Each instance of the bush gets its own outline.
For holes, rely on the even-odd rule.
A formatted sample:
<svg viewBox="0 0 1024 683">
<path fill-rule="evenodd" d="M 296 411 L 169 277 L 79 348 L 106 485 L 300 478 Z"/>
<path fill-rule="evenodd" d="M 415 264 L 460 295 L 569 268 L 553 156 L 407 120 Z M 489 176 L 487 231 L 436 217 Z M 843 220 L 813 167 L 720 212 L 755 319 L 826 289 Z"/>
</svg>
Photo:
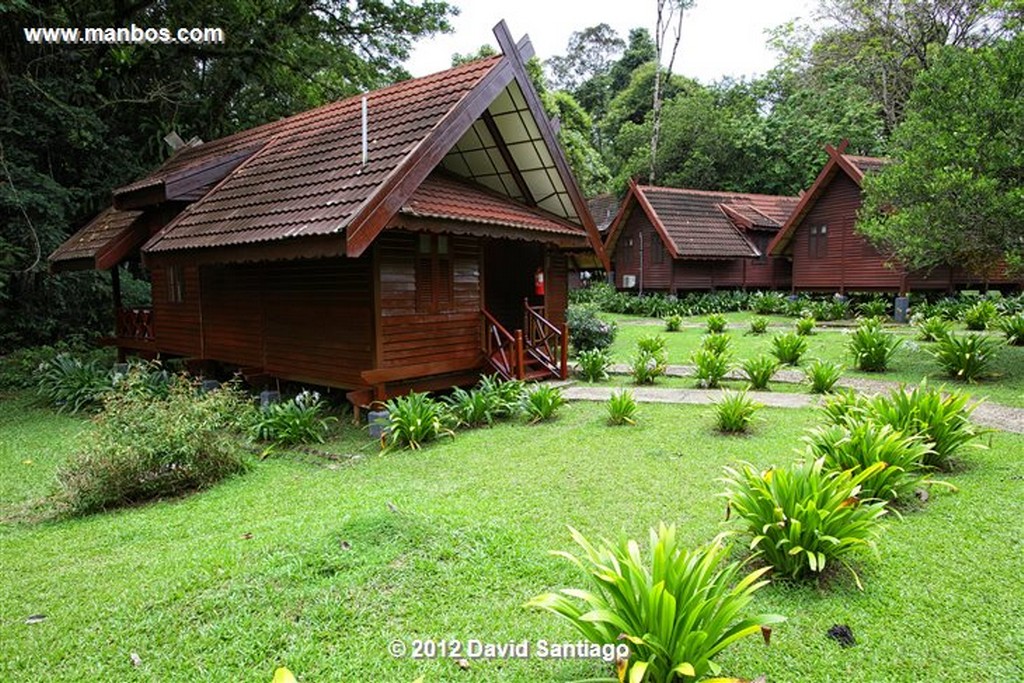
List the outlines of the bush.
<svg viewBox="0 0 1024 683">
<path fill-rule="evenodd" d="M 547 610 L 568 620 L 588 641 L 602 645 L 629 645 L 629 661 L 621 679 L 633 682 L 664 683 L 696 679 L 718 669 L 711 658 L 730 644 L 769 625 L 783 621 L 783 617 L 771 615 L 743 616 L 753 594 L 768 582 L 761 579 L 767 567 L 743 575 L 743 564 L 728 561 L 731 549 L 719 537 L 707 545 L 688 552 L 678 543 L 675 527 L 662 524 L 650 533 L 649 554 L 645 562 L 637 542 L 628 539 L 615 546 L 605 541 L 595 547 L 575 529 L 570 529 L 574 540 L 584 553 L 579 556 L 564 552 L 556 552 L 587 574 L 588 590 L 565 590 L 538 596 L 527 603 L 530 607 Z"/>
<path fill-rule="evenodd" d="M 938 341 L 952 332 L 952 323 L 939 317 L 931 317 L 925 318 L 918 323 L 918 338 L 920 341 L 931 342 Z"/>
<path fill-rule="evenodd" d="M 863 319 L 852 334 L 849 344 L 850 352 L 854 359 L 856 367 L 862 371 L 869 372 L 882 372 L 886 370 L 895 353 L 902 343 L 901 339 L 890 333 L 885 332 L 880 321 L 876 319 Z"/>
<path fill-rule="evenodd" d="M 708 333 L 713 335 L 716 334 L 720 334 L 724 332 L 727 326 L 726 318 L 722 315 L 718 314 L 712 314 L 706 318 L 706 328 Z"/>
<path fill-rule="evenodd" d="M 637 349 L 630 363 L 632 373 L 635 383 L 640 384 L 653 383 L 657 377 L 664 375 L 667 369 L 666 338 L 657 335 L 641 337 L 637 342 Z"/>
<path fill-rule="evenodd" d="M 841 365 L 827 362 L 816 359 L 811 361 L 805 369 L 805 376 L 810 385 L 810 389 L 811 393 L 822 394 L 831 392 L 836 384 L 842 376 L 843 368 Z"/>
<path fill-rule="evenodd" d="M 570 343 L 577 353 L 583 351 L 593 349 L 607 349 L 613 343 L 617 329 L 615 323 L 602 320 L 599 316 L 597 306 L 592 304 L 569 305 L 566 315 L 566 320 L 569 330 Z"/>
<path fill-rule="evenodd" d="M 608 404 L 609 417 L 608 421 L 610 425 L 635 425 L 639 408 L 637 402 L 630 391 L 624 389 L 617 392 L 613 392 L 609 399 Z"/>
<path fill-rule="evenodd" d="M 847 560 L 850 556 L 874 547 L 874 540 L 879 532 L 879 519 L 886 511 L 884 502 L 860 499 L 861 483 L 885 466 L 878 463 L 858 473 L 827 470 L 823 457 L 761 472 L 746 463 L 739 470 L 727 467 L 725 482 L 730 511 L 746 522 L 753 539 L 751 545 L 779 576 L 802 579 L 821 574 L 831 563 L 839 562 L 851 572 L 858 586 L 862 587 L 858 576 Z"/>
<path fill-rule="evenodd" d="M 703 336 L 701 340 L 701 348 L 717 354 L 724 354 L 730 351 L 731 344 L 732 340 L 730 336 L 726 334 L 709 334 Z"/>
<path fill-rule="evenodd" d="M 771 353 L 777 358 L 780 363 L 793 366 L 798 365 L 800 359 L 807 349 L 807 343 L 806 339 L 794 333 L 788 332 L 774 336 L 772 340 L 772 346 Z"/>
<path fill-rule="evenodd" d="M 675 332 L 680 330 L 683 320 L 682 316 L 675 313 L 664 318 L 665 327 L 667 332 Z"/>
<path fill-rule="evenodd" d="M 762 317 L 752 317 L 749 324 L 750 325 L 749 334 L 754 335 L 761 335 L 767 332 L 769 324 L 769 319 Z"/>
<path fill-rule="evenodd" d="M 591 349 L 577 353 L 577 358 L 576 373 L 584 380 L 590 382 L 601 381 L 608 378 L 608 370 L 612 363 L 612 360 L 607 351 L 596 349 Z"/>
<path fill-rule="evenodd" d="M 467 390 L 454 386 L 451 394 L 443 399 L 457 427 L 474 428 L 493 425 L 499 411 L 498 402 L 499 398 L 496 393 L 478 388 Z"/>
<path fill-rule="evenodd" d="M 796 335 L 805 336 L 812 335 L 816 324 L 815 318 L 807 316 L 808 317 L 803 317 L 797 320 L 795 324 Z"/>
<path fill-rule="evenodd" d="M 539 384 L 526 394 L 524 401 L 524 411 L 529 419 L 530 423 L 549 420 L 555 417 L 556 411 L 567 403 L 560 389 L 554 386 L 545 384 Z"/>
<path fill-rule="evenodd" d="M 866 402 L 864 409 L 869 419 L 889 426 L 906 435 L 917 435 L 932 446 L 923 463 L 926 468 L 948 471 L 954 468 L 963 449 L 980 434 L 981 430 L 970 421 L 970 416 L 978 404 L 971 404 L 969 395 L 959 392 L 945 393 L 924 383 L 908 391 L 905 386 Z"/>
<path fill-rule="evenodd" d="M 716 427 L 720 432 L 732 434 L 746 432 L 756 412 L 761 406 L 753 401 L 747 394 L 745 390 L 736 392 L 725 389 L 722 393 L 721 399 L 715 403 L 716 411 Z"/>
<path fill-rule="evenodd" d="M 270 404 L 257 412 L 251 427 L 251 434 L 257 439 L 284 446 L 307 443 L 323 443 L 331 423 L 337 420 L 333 417 L 324 417 L 325 404 L 321 400 L 320 393 L 304 390 L 291 400 Z"/>
<path fill-rule="evenodd" d="M 772 378 L 779 369 L 779 364 L 776 359 L 770 357 L 763 354 L 746 360 L 740 365 L 741 369 L 747 378 L 749 383 L 749 388 L 755 390 L 766 390 Z"/>
<path fill-rule="evenodd" d="M 50 362 L 58 355 L 63 353 L 77 358 L 86 363 L 94 362 L 102 368 L 111 368 L 114 358 L 112 349 L 91 347 L 74 342 L 61 342 L 52 346 L 37 346 L 18 349 L 0 357 L 0 391 L 37 388 L 39 384 L 40 367 Z"/>
<path fill-rule="evenodd" d="M 767 315 L 783 313 L 786 309 L 787 303 L 786 295 L 779 292 L 771 291 L 767 292 L 759 292 L 752 295 L 750 302 L 750 310 L 761 315 Z"/>
<path fill-rule="evenodd" d="M 811 301 L 804 306 L 799 308 L 799 314 L 812 317 L 820 321 L 831 321 L 840 320 L 849 317 L 850 313 L 850 305 L 848 300 L 840 297 L 832 297 L 827 300 L 819 301 Z"/>
<path fill-rule="evenodd" d="M 403 447 L 415 450 L 421 448 L 423 444 L 443 436 L 455 436 L 450 426 L 452 418 L 442 402 L 435 400 L 426 393 L 410 392 L 409 394 L 391 399 L 384 404 L 388 414 L 386 432 L 387 448 Z"/>
<path fill-rule="evenodd" d="M 888 311 L 888 303 L 885 299 L 876 298 L 865 301 L 857 307 L 860 316 L 866 318 L 876 318 L 881 319 L 887 317 Z"/>
<path fill-rule="evenodd" d="M 998 327 L 1005 335 L 1007 344 L 1013 346 L 1024 346 L 1024 315 L 1020 313 L 1000 319 L 998 323 Z"/>
<path fill-rule="evenodd" d="M 54 497 L 58 507 L 73 514 L 82 514 L 207 487 L 228 476 L 246 470 L 247 462 L 239 437 L 245 425 L 251 420 L 252 406 L 242 393 L 230 386 L 199 394 L 196 384 L 176 377 L 164 399 L 154 397 L 145 385 L 142 369 L 131 370 L 106 396 L 85 450 L 71 458 L 57 473 L 58 489 Z"/>
<path fill-rule="evenodd" d="M 706 388 L 717 388 L 731 369 L 731 354 L 727 352 L 717 353 L 706 348 L 701 348 L 694 352 L 691 359 L 695 367 L 694 376 L 699 386 Z"/>
<path fill-rule="evenodd" d="M 837 391 L 826 398 L 821 405 L 821 410 L 827 424 L 842 425 L 848 416 L 866 419 L 870 403 L 869 399 L 851 389 Z"/>
<path fill-rule="evenodd" d="M 951 333 L 940 339 L 931 353 L 945 373 L 954 379 L 973 383 L 989 374 L 991 365 L 996 356 L 1001 345 L 998 340 L 979 334 L 970 334 L 959 335 Z"/>
<path fill-rule="evenodd" d="M 991 301 L 986 299 L 978 302 L 969 307 L 963 312 L 962 319 L 968 330 L 977 331 L 983 331 L 987 329 L 990 323 L 996 320 L 999 314 L 998 307 Z"/>
<path fill-rule="evenodd" d="M 873 473 L 861 481 L 861 498 L 878 499 L 890 504 L 909 501 L 924 480 L 923 470 L 931 449 L 918 435 L 907 436 L 887 424 L 881 425 L 869 420 L 848 419 L 841 425 L 830 425 L 812 430 L 805 439 L 814 458 L 824 458 L 826 468 L 837 471 L 849 470 L 856 474 L 869 470 Z M 874 467 L 881 462 L 882 467 Z"/>
<path fill-rule="evenodd" d="M 638 339 L 636 343 L 638 351 L 654 355 L 665 355 L 666 351 L 667 341 L 665 337 L 658 335 L 646 335 Z"/>
<path fill-rule="evenodd" d="M 56 406 L 59 411 L 77 412 L 99 408 L 103 398 L 112 389 L 113 379 L 110 370 L 104 367 L 96 360 L 83 360 L 68 354 L 62 353 L 38 367 L 39 393 L 52 405 Z"/>
<path fill-rule="evenodd" d="M 520 380 L 503 380 L 498 374 L 482 377 L 477 387 L 482 393 L 489 395 L 494 407 L 494 416 L 496 419 L 516 417 L 521 409 L 526 390 L 526 384 Z"/>
</svg>

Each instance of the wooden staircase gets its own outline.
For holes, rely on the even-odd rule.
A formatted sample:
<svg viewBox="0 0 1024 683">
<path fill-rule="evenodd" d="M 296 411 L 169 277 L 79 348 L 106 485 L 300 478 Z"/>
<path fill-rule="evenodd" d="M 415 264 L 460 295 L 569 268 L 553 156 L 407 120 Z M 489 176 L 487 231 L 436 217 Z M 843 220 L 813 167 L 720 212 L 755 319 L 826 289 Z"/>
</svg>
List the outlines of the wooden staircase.
<svg viewBox="0 0 1024 683">
<path fill-rule="evenodd" d="M 484 326 L 484 355 L 489 366 L 506 380 L 516 379 L 530 381 L 536 381 L 554 378 L 566 379 L 568 375 L 568 328 L 563 324 L 560 328 L 542 316 L 542 307 L 530 307 L 528 300 L 524 300 L 524 318 L 523 327 L 511 333 L 486 310 L 482 310 Z"/>
</svg>

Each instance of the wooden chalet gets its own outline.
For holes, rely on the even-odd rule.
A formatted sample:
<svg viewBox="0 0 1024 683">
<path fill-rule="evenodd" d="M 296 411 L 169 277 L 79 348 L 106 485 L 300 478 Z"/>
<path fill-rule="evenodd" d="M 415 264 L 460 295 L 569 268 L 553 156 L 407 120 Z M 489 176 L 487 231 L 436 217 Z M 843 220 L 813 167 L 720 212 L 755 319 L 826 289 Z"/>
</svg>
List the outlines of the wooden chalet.
<svg viewBox="0 0 1024 683">
<path fill-rule="evenodd" d="M 241 369 L 246 373 L 347 389 L 356 405 L 408 390 L 446 387 L 492 371 L 508 377 L 534 378 L 566 375 L 567 253 L 588 251 L 604 261 L 601 240 L 523 64 L 533 55 L 528 38 L 514 43 L 503 21 L 494 29 L 502 54 L 348 99 L 214 141 L 182 148 L 151 175 L 113 192 L 113 205 L 80 230 L 49 257 L 54 271 L 91 268 L 112 270 L 118 316 L 116 335 L 110 342 L 123 352 L 179 357 Z M 123 311 L 118 286 L 118 266 L 140 256 L 152 279 L 152 308 Z"/>
<path fill-rule="evenodd" d="M 789 286 L 789 265 L 786 260 L 766 257 L 767 246 L 797 204 L 797 198 L 790 197 L 631 185 L 606 236 L 605 250 L 613 264 L 615 287 L 625 290 L 675 292 L 727 288 L 776 288 Z"/>
<path fill-rule="evenodd" d="M 862 182 L 866 174 L 879 170 L 887 163 L 886 159 L 846 154 L 847 140 L 837 147 L 827 146 L 828 160 L 812 185 L 800 198 L 799 203 L 767 249 L 771 257 L 790 259 L 792 266 L 792 290 L 823 293 L 872 292 L 905 293 L 911 291 L 935 290 L 952 291 L 957 288 L 980 286 L 985 284 L 958 269 L 938 268 L 928 272 L 910 272 L 879 251 L 854 228 L 863 201 Z M 1010 280 L 1000 279 L 995 284 L 1011 284 Z"/>
</svg>

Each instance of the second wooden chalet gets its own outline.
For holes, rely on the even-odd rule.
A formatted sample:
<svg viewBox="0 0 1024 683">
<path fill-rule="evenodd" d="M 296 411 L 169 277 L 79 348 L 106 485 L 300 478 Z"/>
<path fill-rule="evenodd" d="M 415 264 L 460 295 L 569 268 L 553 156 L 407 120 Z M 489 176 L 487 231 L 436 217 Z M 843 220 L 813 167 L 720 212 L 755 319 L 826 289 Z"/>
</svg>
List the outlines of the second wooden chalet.
<svg viewBox="0 0 1024 683">
<path fill-rule="evenodd" d="M 110 342 L 121 350 L 226 365 L 250 373 L 347 389 L 357 404 L 414 388 L 438 388 L 473 379 L 481 372 L 498 372 L 510 378 L 566 375 L 567 254 L 590 251 L 603 262 L 602 242 L 524 66 L 533 51 L 527 38 L 515 44 L 502 21 L 494 30 L 503 54 L 342 101 L 214 141 L 183 148 L 149 176 L 114 191 L 113 206 L 73 236 L 50 257 L 53 270 L 112 269 L 119 326 Z M 117 285 L 120 265 L 141 258 L 152 279 L 152 307 L 122 310 Z"/>
<path fill-rule="evenodd" d="M 605 249 L 613 263 L 614 283 L 617 288 L 639 292 L 656 291 L 672 293 L 725 288 L 763 289 L 788 288 L 790 284 L 788 260 L 767 257 L 767 246 L 797 204 L 797 198 L 791 197 L 646 186 L 631 184 L 605 239 Z"/>
</svg>

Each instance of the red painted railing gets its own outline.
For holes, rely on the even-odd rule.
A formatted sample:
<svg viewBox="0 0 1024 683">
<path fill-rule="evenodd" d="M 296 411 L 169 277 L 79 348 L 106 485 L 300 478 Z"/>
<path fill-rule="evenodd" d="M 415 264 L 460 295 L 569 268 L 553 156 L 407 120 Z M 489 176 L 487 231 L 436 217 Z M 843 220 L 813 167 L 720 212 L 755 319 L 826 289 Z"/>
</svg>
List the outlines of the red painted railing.
<svg viewBox="0 0 1024 683">
<path fill-rule="evenodd" d="M 523 379 L 525 370 L 524 365 L 523 338 L 521 330 L 517 330 L 515 336 L 510 333 L 487 311 L 483 309 L 484 327 L 484 350 L 487 360 L 496 371 L 507 380 L 514 379 Z"/>
<path fill-rule="evenodd" d="M 116 327 L 116 337 L 150 341 L 154 340 L 153 317 L 152 310 L 147 308 L 138 308 L 136 309 L 120 309 L 117 314 Z"/>
<path fill-rule="evenodd" d="M 524 328 L 525 332 L 524 341 L 527 352 L 552 374 L 563 379 L 568 378 L 568 335 L 567 326 L 563 325 L 561 330 L 542 315 L 543 307 L 539 306 L 535 307 L 531 306 L 528 300 L 524 300 Z"/>
</svg>

